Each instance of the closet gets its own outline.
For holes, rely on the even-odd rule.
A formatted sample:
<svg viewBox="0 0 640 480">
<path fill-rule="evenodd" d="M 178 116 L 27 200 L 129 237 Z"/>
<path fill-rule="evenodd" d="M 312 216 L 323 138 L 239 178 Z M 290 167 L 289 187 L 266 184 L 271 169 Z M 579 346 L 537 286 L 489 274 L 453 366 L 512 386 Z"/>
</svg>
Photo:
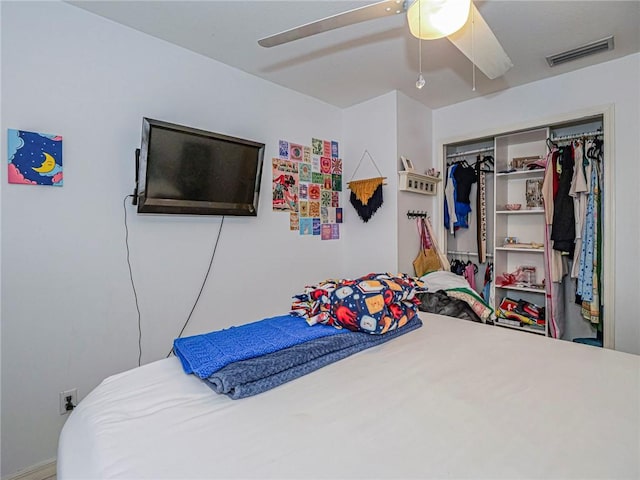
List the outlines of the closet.
<svg viewBox="0 0 640 480">
<path fill-rule="evenodd" d="M 490 286 L 487 280 L 492 274 L 493 245 L 494 177 L 494 137 L 488 137 L 445 146 L 445 155 L 446 161 L 444 170 L 443 189 L 445 193 L 444 208 L 444 225 L 447 231 L 446 238 L 446 253 L 452 265 L 452 272 L 469 274 L 471 269 L 466 269 L 468 265 L 473 265 L 473 278 L 466 278 L 485 299 L 489 304 Z M 459 179 L 470 182 L 465 198 L 461 199 L 453 195 Z"/>
<path fill-rule="evenodd" d="M 604 298 L 611 295 L 612 289 L 606 289 L 606 249 L 611 235 L 604 226 L 605 205 L 608 197 L 604 182 L 609 160 L 605 156 L 604 113 L 449 143 L 443 145 L 443 223 L 446 251 L 450 261 L 457 266 L 474 264 L 475 288 L 496 311 L 495 326 L 587 344 L 602 346 L 607 321 Z"/>
</svg>

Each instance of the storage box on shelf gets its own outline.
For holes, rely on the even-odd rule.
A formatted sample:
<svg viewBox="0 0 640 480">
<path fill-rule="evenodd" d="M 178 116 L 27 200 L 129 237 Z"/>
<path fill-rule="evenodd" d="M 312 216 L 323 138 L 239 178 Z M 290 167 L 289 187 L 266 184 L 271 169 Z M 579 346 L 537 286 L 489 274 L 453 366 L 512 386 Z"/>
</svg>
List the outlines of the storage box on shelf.
<svg viewBox="0 0 640 480">
<path fill-rule="evenodd" d="M 441 180 L 440 178 L 409 171 L 398 171 L 399 179 L 399 190 L 430 195 L 436 195 L 437 191 L 437 185 Z"/>
</svg>

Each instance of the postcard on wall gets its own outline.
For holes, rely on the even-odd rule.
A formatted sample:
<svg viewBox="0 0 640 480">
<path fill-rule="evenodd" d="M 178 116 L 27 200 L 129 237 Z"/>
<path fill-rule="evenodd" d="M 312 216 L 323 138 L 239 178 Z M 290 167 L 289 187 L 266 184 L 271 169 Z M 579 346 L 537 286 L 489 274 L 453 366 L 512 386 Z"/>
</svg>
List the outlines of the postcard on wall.
<svg viewBox="0 0 640 480">
<path fill-rule="evenodd" d="M 332 161 L 330 157 L 321 157 L 320 160 L 320 169 L 321 173 L 325 174 L 329 174 L 331 173 L 332 165 Z"/>
<path fill-rule="evenodd" d="M 321 211 L 320 202 L 316 201 L 309 201 L 308 204 L 308 216 L 310 217 L 319 218 L 321 214 Z"/>
<path fill-rule="evenodd" d="M 326 190 L 332 190 L 333 183 L 332 182 L 332 175 L 330 174 L 324 174 L 323 177 L 323 188 Z"/>
<path fill-rule="evenodd" d="M 303 158 L 303 146 L 301 145 L 295 144 L 291 144 L 289 145 L 290 153 L 290 159 L 294 161 L 301 161 Z"/>
<path fill-rule="evenodd" d="M 321 205 L 324 206 L 331 206 L 332 200 L 332 191 L 323 189 L 321 191 Z"/>
<path fill-rule="evenodd" d="M 331 194 L 331 206 L 334 207 L 339 207 L 339 193 L 336 191 L 332 191 Z"/>
<path fill-rule="evenodd" d="M 299 180 L 302 182 L 310 182 L 312 181 L 312 177 L 311 164 L 307 163 L 300 163 L 299 166 Z"/>
<path fill-rule="evenodd" d="M 326 157 L 331 157 L 331 143 L 332 142 L 324 140 L 326 141 L 323 141 L 323 155 Z"/>
<path fill-rule="evenodd" d="M 300 235 L 313 235 L 313 219 L 311 218 L 300 218 L 300 226 L 299 231 L 300 229 Z"/>
<path fill-rule="evenodd" d="M 322 155 L 323 153 L 323 141 L 320 139 L 312 138 L 312 154 L 317 155 Z"/>
<path fill-rule="evenodd" d="M 317 155 L 312 155 L 311 160 L 312 168 L 312 172 L 320 172 L 320 159 L 321 157 Z"/>
<path fill-rule="evenodd" d="M 332 233 L 331 224 L 322 224 L 321 227 L 321 239 L 324 240 L 331 240 L 332 238 Z"/>
<path fill-rule="evenodd" d="M 273 185 L 272 192 L 272 203 L 274 211 L 281 211 L 294 212 L 298 211 L 298 178 L 297 163 L 290 161 L 277 158 L 272 158 Z"/>
<path fill-rule="evenodd" d="M 333 190 L 338 192 L 342 191 L 342 175 L 338 174 L 332 174 L 332 188 Z"/>
<path fill-rule="evenodd" d="M 279 158 L 273 158 L 272 163 L 274 171 L 277 169 L 278 171 L 288 173 L 293 173 L 298 174 L 298 163 L 296 162 Z"/>
<path fill-rule="evenodd" d="M 297 212 L 291 212 L 290 215 L 290 229 L 291 231 L 295 231 L 299 230 L 299 216 Z"/>
<path fill-rule="evenodd" d="M 300 183 L 299 186 L 299 199 L 302 200 L 307 200 L 308 198 L 308 183 Z"/>
<path fill-rule="evenodd" d="M 339 225 L 337 224 L 330 224 L 331 230 L 331 239 L 339 239 Z"/>
<path fill-rule="evenodd" d="M 288 159 L 289 157 L 289 144 L 288 142 L 283 140 L 279 140 L 279 157 L 284 159 Z"/>
<path fill-rule="evenodd" d="M 319 218 L 313 218 L 313 235 L 315 236 L 319 236 L 321 233 L 321 223 Z"/>
<path fill-rule="evenodd" d="M 329 218 L 329 208 L 331 207 L 321 207 L 320 212 L 320 219 L 321 223 L 325 224 L 326 223 L 330 223 Z"/>
<path fill-rule="evenodd" d="M 303 162 L 308 163 L 312 162 L 311 161 L 311 147 L 307 146 L 304 146 L 303 149 Z"/>
<path fill-rule="evenodd" d="M 315 184 L 323 184 L 324 182 L 324 174 L 317 172 L 312 172 L 312 178 L 311 182 Z"/>
<path fill-rule="evenodd" d="M 336 223 L 343 223 L 343 209 L 341 208 L 336 208 Z"/>
<path fill-rule="evenodd" d="M 332 162 L 331 173 L 336 174 L 342 174 L 342 159 L 338 158 L 334 158 L 336 159 L 332 159 Z"/>
<path fill-rule="evenodd" d="M 55 186 L 63 186 L 62 147 L 62 137 L 58 135 L 46 134 L 13 129 L 8 129 L 7 139 L 8 149 L 8 183 Z"/>
<path fill-rule="evenodd" d="M 324 223 L 337 223 L 336 208 L 337 207 L 327 207 L 328 221 Z"/>
<path fill-rule="evenodd" d="M 309 217 L 309 209 L 308 202 L 306 201 L 300 201 L 299 204 L 299 214 L 300 218 Z"/>
<path fill-rule="evenodd" d="M 338 142 L 336 141 L 331 141 L 331 157 L 336 159 L 339 157 L 339 153 Z"/>
<path fill-rule="evenodd" d="M 321 196 L 321 186 L 314 183 L 311 184 L 309 184 L 308 193 L 308 198 L 311 200 L 320 200 Z"/>
</svg>

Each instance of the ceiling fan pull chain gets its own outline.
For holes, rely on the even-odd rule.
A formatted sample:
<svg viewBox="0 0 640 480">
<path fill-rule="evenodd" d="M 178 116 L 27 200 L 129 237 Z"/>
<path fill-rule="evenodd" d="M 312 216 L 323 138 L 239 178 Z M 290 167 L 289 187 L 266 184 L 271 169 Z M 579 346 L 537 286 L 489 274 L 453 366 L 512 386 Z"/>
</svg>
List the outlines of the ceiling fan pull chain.
<svg viewBox="0 0 640 480">
<path fill-rule="evenodd" d="M 416 82 L 416 88 L 420 90 L 425 86 L 426 82 L 423 76 L 422 71 L 422 40 L 421 35 L 422 37 L 421 22 L 421 3 L 418 4 L 419 12 L 418 29 L 419 33 L 418 37 L 419 47 L 419 74 L 418 78 Z"/>
</svg>

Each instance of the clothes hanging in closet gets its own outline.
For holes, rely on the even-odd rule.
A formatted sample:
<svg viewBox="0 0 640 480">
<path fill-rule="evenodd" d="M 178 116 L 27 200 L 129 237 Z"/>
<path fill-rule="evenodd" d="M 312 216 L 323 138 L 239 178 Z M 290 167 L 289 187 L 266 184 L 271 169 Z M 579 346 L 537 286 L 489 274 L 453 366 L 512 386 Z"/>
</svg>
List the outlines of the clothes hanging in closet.
<svg viewBox="0 0 640 480">
<path fill-rule="evenodd" d="M 562 147 L 554 146 L 548 155 L 542 190 L 544 202 L 546 225 L 545 248 L 545 268 L 550 281 L 546 286 L 547 297 L 550 301 L 547 316 L 551 337 L 560 338 L 565 330 L 562 281 L 567 274 L 576 281 L 576 303 L 580 305 L 582 317 L 601 328 L 600 317 L 602 241 L 601 191 L 602 179 L 602 142 L 597 139 L 576 140 Z M 568 267 L 570 258 L 573 262 L 570 272 Z"/>
<path fill-rule="evenodd" d="M 491 284 L 493 280 L 493 263 L 489 262 L 486 267 L 484 277 L 484 283 L 482 291 L 482 295 L 485 303 L 490 304 L 490 296 Z"/>
<path fill-rule="evenodd" d="M 554 338 L 560 338 L 565 330 L 564 326 L 565 318 L 563 314 L 564 296 L 561 282 L 564 275 L 563 270 L 563 260 L 561 252 L 552 248 L 551 231 L 554 214 L 554 199 L 559 189 L 559 179 L 558 162 L 560 155 L 558 148 L 554 146 L 548 154 L 543 181 L 542 192 L 545 215 L 545 235 L 544 239 L 545 263 L 545 278 L 551 280 L 545 282 L 545 290 L 547 301 L 546 319 L 549 326 L 549 333 Z"/>
<path fill-rule="evenodd" d="M 545 171 L 543 181 L 542 192 L 545 216 L 545 225 L 548 226 L 545 239 L 545 251 L 548 257 L 548 273 L 547 277 L 553 282 L 560 282 L 563 276 L 563 265 L 561 252 L 551 248 L 552 242 L 550 238 L 554 215 L 554 200 L 559 188 L 559 182 L 558 161 L 560 156 L 560 152 L 556 146 L 547 155 Z"/>
<path fill-rule="evenodd" d="M 587 155 L 585 157 L 590 164 L 590 194 L 587 200 L 586 215 L 582 231 L 582 241 L 579 260 L 579 268 L 576 292 L 577 296 L 576 302 L 581 305 L 582 314 L 584 318 L 595 324 L 600 324 L 600 267 L 602 255 L 602 227 L 601 204 L 601 187 L 602 181 L 601 174 L 601 159 L 602 151 L 598 139 L 586 144 Z"/>
<path fill-rule="evenodd" d="M 467 281 L 472 289 L 475 291 L 477 290 L 476 288 L 475 275 L 478 270 L 478 266 L 470 262 L 468 262 L 463 274 L 464 277 Z"/>
<path fill-rule="evenodd" d="M 551 234 L 551 240 L 553 240 L 553 249 L 573 255 L 575 243 L 575 227 L 574 204 L 573 198 L 569 194 L 574 172 L 574 165 L 573 150 L 570 145 L 562 149 L 559 164 L 560 168 L 559 185 L 557 192 L 554 198 L 554 205 L 553 220 Z"/>
<path fill-rule="evenodd" d="M 579 273 L 580 259 L 581 254 L 583 229 L 587 213 L 587 207 L 590 190 L 590 186 L 587 179 L 590 179 L 591 163 L 585 156 L 582 140 L 577 140 L 572 143 L 574 158 L 574 173 L 569 194 L 574 200 L 575 234 L 575 244 L 573 262 L 571 274 L 571 278 L 577 278 Z"/>
<path fill-rule="evenodd" d="M 446 178 L 445 190 L 444 221 L 445 227 L 453 234 L 457 228 L 468 228 L 468 216 L 471 211 L 470 198 L 471 185 L 477 181 L 475 169 L 467 164 L 465 160 L 461 162 L 457 162 L 449 166 Z"/>
<path fill-rule="evenodd" d="M 462 261 L 458 259 L 455 259 L 450 262 L 450 270 L 451 272 L 464 277 L 467 281 L 469 285 L 474 291 L 478 292 L 476 284 L 475 276 L 478 272 L 478 265 L 470 261 Z"/>
</svg>

